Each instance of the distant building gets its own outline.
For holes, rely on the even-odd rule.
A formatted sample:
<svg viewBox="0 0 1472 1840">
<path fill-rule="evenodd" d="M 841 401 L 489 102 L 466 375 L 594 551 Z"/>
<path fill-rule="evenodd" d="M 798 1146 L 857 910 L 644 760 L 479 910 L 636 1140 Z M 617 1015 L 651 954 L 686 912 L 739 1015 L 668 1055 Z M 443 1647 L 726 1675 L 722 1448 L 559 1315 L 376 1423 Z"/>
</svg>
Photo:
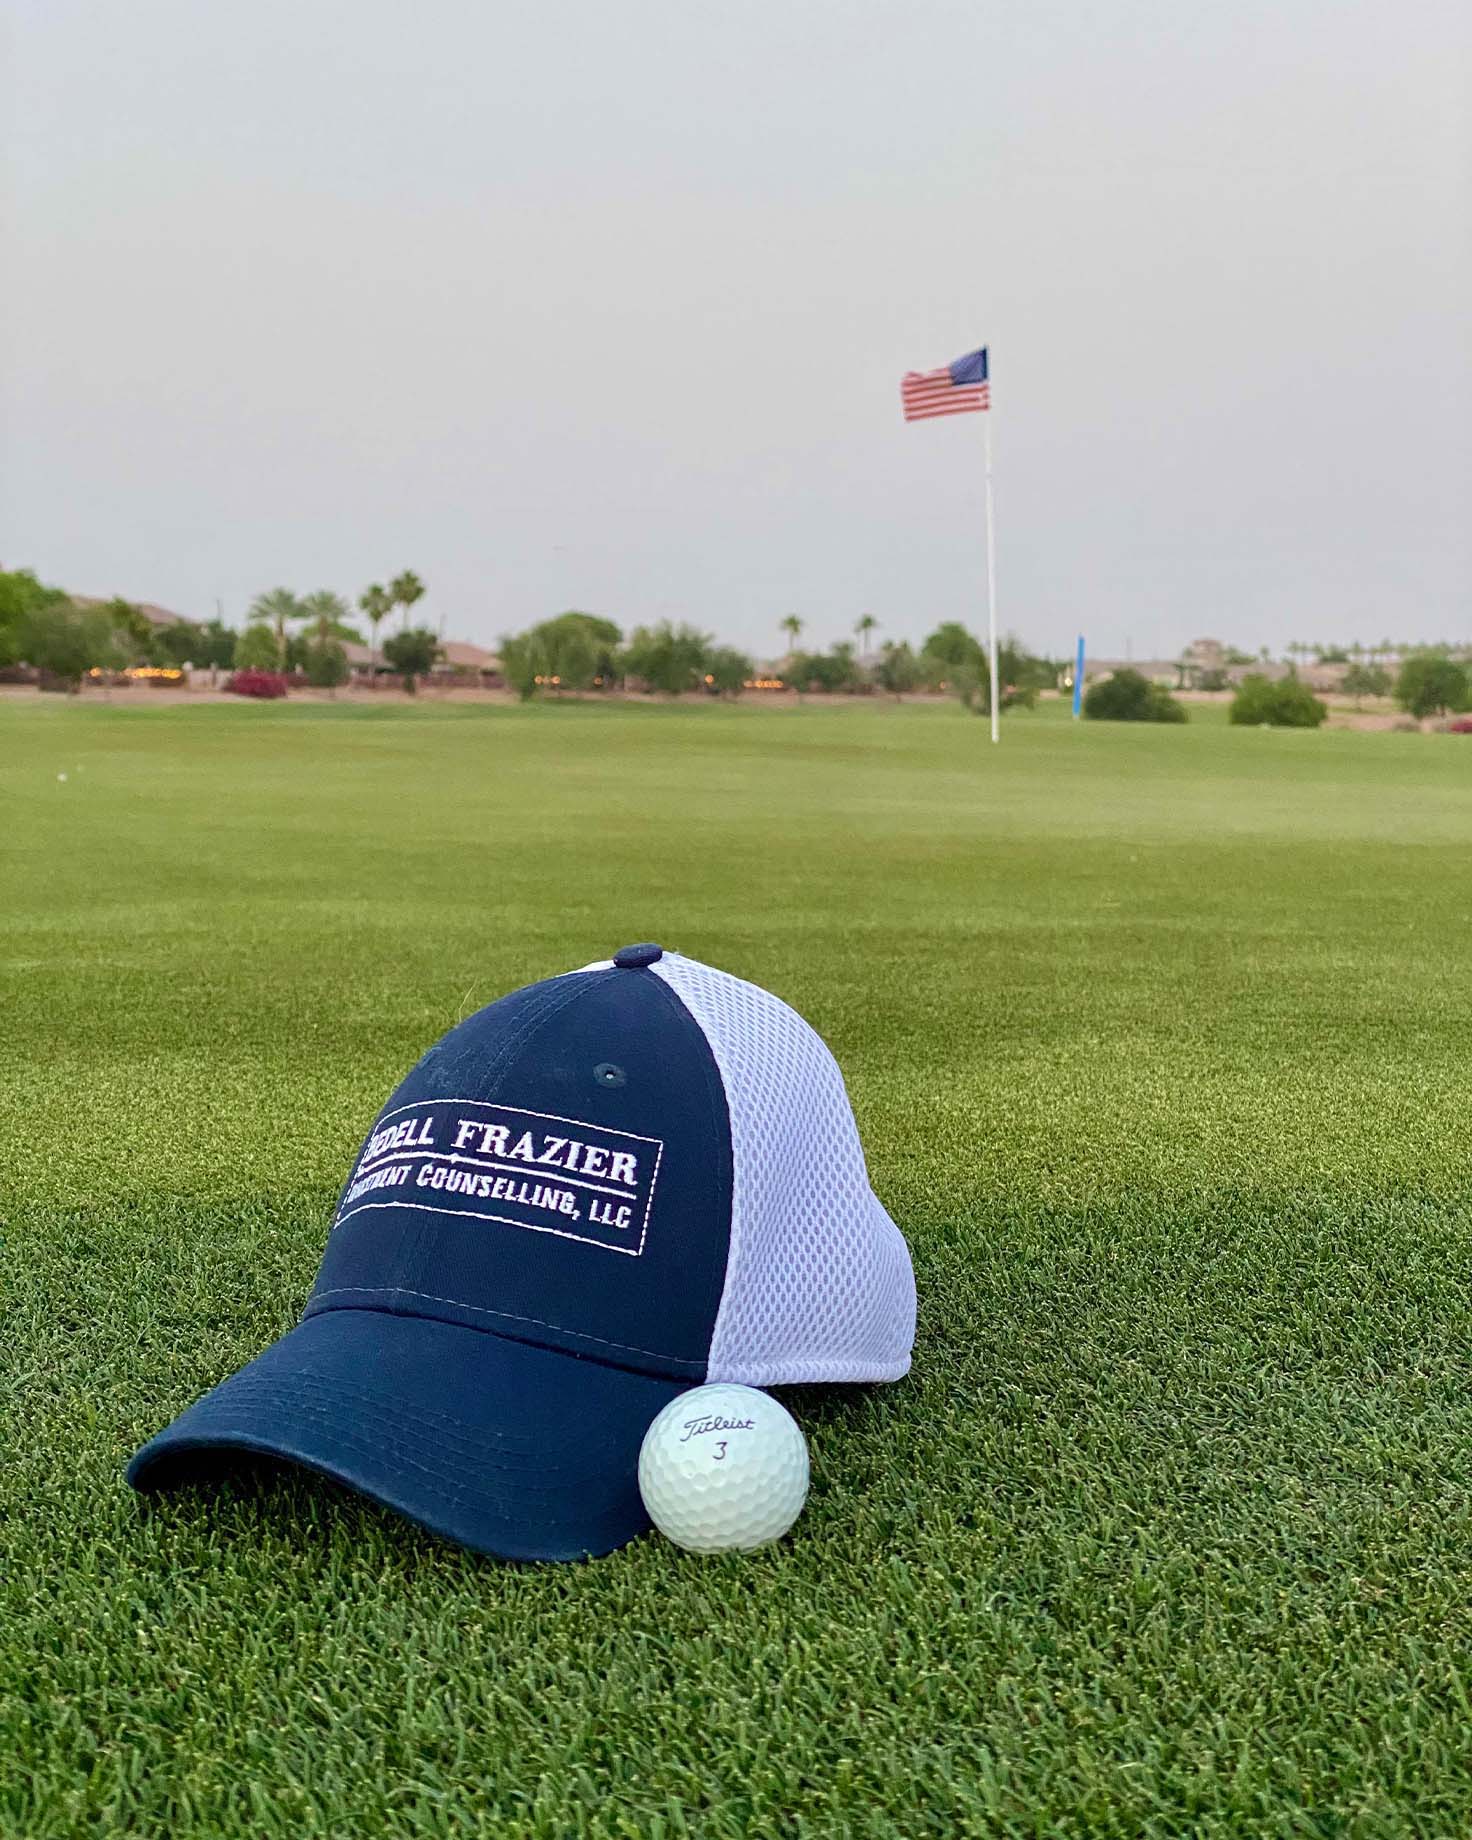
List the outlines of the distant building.
<svg viewBox="0 0 1472 1840">
<path fill-rule="evenodd" d="M 1340 691 L 1345 676 L 1351 667 L 1347 662 L 1324 663 L 1315 661 L 1304 666 L 1298 673 L 1311 690 L 1330 693 Z"/>
<path fill-rule="evenodd" d="M 432 669 L 432 677 L 441 683 L 456 682 L 488 688 L 501 688 L 505 683 L 501 657 L 488 649 L 467 641 L 449 640 L 441 641 L 441 656 Z M 395 675 L 384 659 L 381 635 L 375 647 L 358 641 L 341 641 L 352 676 L 362 681 L 374 676 Z M 179 625 L 198 626 L 203 623 L 153 603 L 129 602 L 155 629 Z M 80 609 L 107 605 L 105 598 L 73 594 L 68 597 Z"/>
<path fill-rule="evenodd" d="M 1185 648 L 1180 662 L 1187 677 L 1226 670 L 1227 665 L 1227 648 L 1218 640 L 1211 638 L 1199 638 L 1194 640 Z"/>
<path fill-rule="evenodd" d="M 199 624 L 199 622 L 189 620 L 184 616 L 152 603 L 133 603 L 141 614 L 155 627 L 167 627 L 180 624 Z"/>
<path fill-rule="evenodd" d="M 1187 645 L 1177 659 L 1086 659 L 1085 684 L 1096 681 L 1122 669 L 1132 669 L 1154 683 L 1171 690 L 1196 689 L 1206 680 L 1208 685 L 1235 687 L 1246 676 L 1257 673 L 1274 681 L 1287 675 L 1289 667 L 1282 662 L 1258 658 L 1247 662 L 1229 662 L 1231 648 L 1215 638 L 1198 638 Z"/>
<path fill-rule="evenodd" d="M 486 688 L 502 688 L 504 681 L 501 657 L 485 648 L 466 641 L 441 641 L 441 656 L 432 667 L 431 678 L 442 684 L 458 683 Z M 363 643 L 343 642 L 343 648 L 354 677 L 363 680 L 396 676 L 393 668 L 384 658 L 381 643 L 373 649 Z"/>
<path fill-rule="evenodd" d="M 487 649 L 469 642 L 449 640 L 441 644 L 441 657 L 433 667 L 433 676 L 442 677 L 477 678 L 489 687 L 504 682 L 501 657 Z"/>
<path fill-rule="evenodd" d="M 152 603 L 129 602 L 154 628 L 163 628 L 181 624 L 198 625 L 197 621 Z M 68 597 L 77 608 L 100 607 L 109 604 L 105 598 L 72 594 Z"/>
<path fill-rule="evenodd" d="M 1086 656 L 1084 679 L 1086 685 L 1107 677 L 1120 670 L 1132 670 L 1154 683 L 1170 688 L 1178 685 L 1180 674 L 1176 661 L 1163 659 L 1135 659 L 1095 658 Z"/>
</svg>

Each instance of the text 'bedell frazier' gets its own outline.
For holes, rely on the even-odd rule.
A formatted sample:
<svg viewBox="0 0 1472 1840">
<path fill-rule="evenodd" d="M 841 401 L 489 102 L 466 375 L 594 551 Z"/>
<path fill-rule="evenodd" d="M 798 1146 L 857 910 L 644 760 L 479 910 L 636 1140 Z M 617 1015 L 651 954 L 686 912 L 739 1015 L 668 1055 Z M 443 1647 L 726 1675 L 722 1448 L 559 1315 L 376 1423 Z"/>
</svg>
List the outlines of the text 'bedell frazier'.
<svg viewBox="0 0 1472 1840">
<path fill-rule="evenodd" d="M 508 1126 L 460 1117 L 455 1123 L 452 1150 L 565 1170 L 631 1187 L 638 1185 L 637 1155 L 543 1132 L 524 1131 L 513 1141 Z M 359 1169 L 379 1156 L 398 1149 L 432 1152 L 438 1148 L 433 1119 L 407 1119 L 373 1133 L 360 1160 Z"/>
</svg>

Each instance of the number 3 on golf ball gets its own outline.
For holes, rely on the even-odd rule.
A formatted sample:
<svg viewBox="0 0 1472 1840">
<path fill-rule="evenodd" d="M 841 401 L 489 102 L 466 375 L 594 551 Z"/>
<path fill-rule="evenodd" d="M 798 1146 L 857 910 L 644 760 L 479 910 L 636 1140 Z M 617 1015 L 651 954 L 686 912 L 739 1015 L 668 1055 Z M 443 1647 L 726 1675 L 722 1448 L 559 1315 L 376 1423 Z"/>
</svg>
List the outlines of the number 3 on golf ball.
<svg viewBox="0 0 1472 1840">
<path fill-rule="evenodd" d="M 809 1458 L 802 1432 L 786 1409 L 767 1393 L 748 1387 L 721 1383 L 693 1388 L 670 1402 L 652 1422 L 643 1440 L 637 1474 L 644 1504 L 656 1528 L 681 1547 L 700 1553 L 753 1549 L 785 1535 L 802 1510 L 809 1487 Z"/>
</svg>

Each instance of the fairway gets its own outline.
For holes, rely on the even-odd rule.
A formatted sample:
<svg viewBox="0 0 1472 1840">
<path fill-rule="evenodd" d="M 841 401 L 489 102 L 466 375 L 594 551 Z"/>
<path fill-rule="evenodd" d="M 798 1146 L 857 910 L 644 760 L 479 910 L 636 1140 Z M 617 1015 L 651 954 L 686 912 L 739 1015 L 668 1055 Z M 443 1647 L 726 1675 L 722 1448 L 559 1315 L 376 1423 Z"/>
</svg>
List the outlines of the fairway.
<svg viewBox="0 0 1472 1840">
<path fill-rule="evenodd" d="M 801 1837 L 1451 1835 L 1472 1829 L 1472 1520 L 1469 740 L 1438 735 L 1232 730 L 1211 710 L 1181 728 L 1071 723 L 1057 706 L 1007 719 L 1001 749 L 958 707 L 218 707 L 119 709 L 49 698 L 0 704 L 4 1533 L 0 1610 L 0 1834 L 69 1835 Z M 754 980 L 794 1005 L 827 1038 L 847 1077 L 875 1188 L 911 1242 L 920 1304 L 914 1372 L 894 1387 L 783 1391 L 812 1447 L 813 1498 L 788 1541 L 747 1558 L 694 1559 L 652 1535 L 593 1565 L 516 1567 L 468 1555 L 328 1485 L 280 1474 L 140 1501 L 121 1480 L 135 1446 L 293 1323 L 313 1279 L 340 1180 L 375 1111 L 416 1056 L 457 1019 L 509 989 L 648 938 Z"/>
</svg>

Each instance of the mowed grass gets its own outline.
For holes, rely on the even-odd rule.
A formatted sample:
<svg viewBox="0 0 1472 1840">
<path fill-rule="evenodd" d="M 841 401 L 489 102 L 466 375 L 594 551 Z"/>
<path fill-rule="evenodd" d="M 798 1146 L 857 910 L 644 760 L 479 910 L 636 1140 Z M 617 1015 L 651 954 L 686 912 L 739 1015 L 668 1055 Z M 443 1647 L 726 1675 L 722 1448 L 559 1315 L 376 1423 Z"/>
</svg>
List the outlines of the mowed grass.
<svg viewBox="0 0 1472 1840">
<path fill-rule="evenodd" d="M 681 1836 L 1450 1836 L 1472 1828 L 1472 1371 L 1470 742 L 1443 737 L 1082 726 L 1049 712 L 1010 720 L 1001 750 L 955 708 L 371 710 L 303 706 L 114 710 L 52 701 L 0 705 L 3 884 L 3 1583 L 0 1587 L 0 1830 L 3 1834 Z M 292 1323 L 311 1285 L 336 1189 L 364 1128 L 404 1070 L 454 1020 L 509 988 L 651 937 L 770 986 L 813 1020 L 846 1070 L 876 1187 L 911 1239 L 921 1302 L 914 1374 L 896 1387 L 790 1393 L 815 1458 L 812 1502 L 789 1541 L 749 1558 L 697 1560 L 652 1537 L 588 1566 L 517 1568 L 466 1555 L 329 1486 L 281 1475 L 139 1503 L 121 1479 L 134 1446 Z"/>
</svg>

